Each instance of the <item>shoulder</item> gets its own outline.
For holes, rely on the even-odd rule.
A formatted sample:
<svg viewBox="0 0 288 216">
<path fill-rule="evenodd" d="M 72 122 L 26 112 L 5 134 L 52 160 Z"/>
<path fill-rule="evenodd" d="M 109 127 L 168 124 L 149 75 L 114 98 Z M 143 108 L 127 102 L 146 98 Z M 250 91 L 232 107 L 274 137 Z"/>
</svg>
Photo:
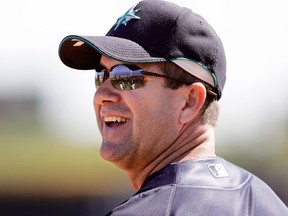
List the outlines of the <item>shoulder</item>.
<svg viewBox="0 0 288 216">
<path fill-rule="evenodd" d="M 177 164 L 177 182 L 176 184 L 177 190 L 175 191 L 172 210 L 174 215 L 184 215 L 192 209 L 199 210 L 199 213 L 206 215 L 288 215 L 288 210 L 285 205 L 268 185 L 256 176 L 244 169 L 234 164 L 229 162 L 222 158 L 217 157 L 215 158 L 211 158 L 189 161 Z M 208 208 L 200 209 L 199 206 L 205 206 Z"/>
<path fill-rule="evenodd" d="M 241 188 L 250 183 L 251 179 L 253 176 L 251 173 L 233 164 L 220 157 L 212 157 L 210 158 L 205 158 L 187 161 L 175 164 L 177 171 L 177 185 L 185 187 L 185 186 L 198 188 L 197 187 L 222 190 L 236 190 Z"/>
<path fill-rule="evenodd" d="M 144 184 L 140 191 L 125 202 L 114 209 L 110 215 L 189 215 L 189 212 L 202 215 L 271 215 L 288 215 L 287 208 L 270 188 L 261 180 L 249 172 L 221 158 L 216 157 L 189 161 L 169 165 L 162 170 L 152 175 Z M 269 210 L 267 203 L 269 203 Z"/>
</svg>

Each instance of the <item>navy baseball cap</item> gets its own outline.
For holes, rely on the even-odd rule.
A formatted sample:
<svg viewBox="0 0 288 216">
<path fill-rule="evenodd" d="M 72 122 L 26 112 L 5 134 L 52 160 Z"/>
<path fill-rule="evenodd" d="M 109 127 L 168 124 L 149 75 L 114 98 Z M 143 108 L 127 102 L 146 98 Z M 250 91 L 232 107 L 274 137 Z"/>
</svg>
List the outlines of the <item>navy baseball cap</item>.
<svg viewBox="0 0 288 216">
<path fill-rule="evenodd" d="M 226 61 L 224 49 L 221 41 L 219 37 L 205 19 L 188 8 L 177 5 L 173 3 L 160 0 L 142 0 L 131 8 L 119 18 L 105 36 L 88 36 L 70 35 L 64 38 L 60 44 L 59 49 L 59 54 L 60 58 L 65 65 L 75 69 L 86 70 L 95 69 L 99 63 L 101 55 L 129 64 L 152 63 L 172 61 L 189 73 L 197 77 L 215 87 L 219 99 L 221 97 L 226 78 Z"/>
</svg>

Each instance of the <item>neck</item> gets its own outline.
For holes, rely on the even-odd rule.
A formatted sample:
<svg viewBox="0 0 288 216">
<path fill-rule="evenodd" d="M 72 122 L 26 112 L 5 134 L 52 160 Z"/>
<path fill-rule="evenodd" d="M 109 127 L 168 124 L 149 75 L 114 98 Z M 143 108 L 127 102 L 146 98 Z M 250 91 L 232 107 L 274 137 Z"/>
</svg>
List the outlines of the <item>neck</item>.
<svg viewBox="0 0 288 216">
<path fill-rule="evenodd" d="M 213 126 L 196 124 L 192 123 L 194 124 L 185 125 L 181 131 L 177 139 L 166 149 L 156 158 L 140 170 L 126 170 L 129 176 L 131 184 L 136 190 L 140 189 L 144 181 L 153 173 L 160 170 L 169 164 L 173 162 L 179 162 L 199 158 L 207 157 L 211 157 L 215 156 L 215 135 Z"/>
</svg>

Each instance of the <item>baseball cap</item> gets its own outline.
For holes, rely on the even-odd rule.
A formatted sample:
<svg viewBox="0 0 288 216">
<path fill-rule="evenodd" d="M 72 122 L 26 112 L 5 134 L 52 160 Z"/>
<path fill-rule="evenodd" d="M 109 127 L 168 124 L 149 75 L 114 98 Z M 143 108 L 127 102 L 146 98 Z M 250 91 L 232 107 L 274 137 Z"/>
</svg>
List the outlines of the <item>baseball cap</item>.
<svg viewBox="0 0 288 216">
<path fill-rule="evenodd" d="M 217 92 L 218 100 L 221 97 L 226 78 L 226 61 L 224 49 L 221 40 L 215 31 L 205 19 L 188 8 L 180 6 L 174 3 L 160 0 L 143 0 L 133 6 L 119 18 L 105 36 L 91 36 L 69 35 L 62 40 L 59 47 L 59 54 L 60 58 L 65 65 L 75 69 L 86 70 L 95 69 L 99 63 L 102 54 L 115 60 L 130 64 L 152 63 L 172 61 L 189 73 L 214 86 Z"/>
</svg>

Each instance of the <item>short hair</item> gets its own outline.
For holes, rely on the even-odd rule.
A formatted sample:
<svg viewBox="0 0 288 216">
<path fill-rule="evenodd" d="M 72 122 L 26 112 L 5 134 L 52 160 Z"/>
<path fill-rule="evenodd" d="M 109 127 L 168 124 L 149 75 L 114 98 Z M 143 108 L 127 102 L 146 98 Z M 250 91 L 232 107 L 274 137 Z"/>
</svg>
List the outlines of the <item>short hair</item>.
<svg viewBox="0 0 288 216">
<path fill-rule="evenodd" d="M 213 87 L 207 83 L 187 72 L 174 63 L 172 62 L 165 62 L 163 63 L 157 63 L 157 64 L 163 73 L 174 79 L 165 79 L 164 87 L 173 89 L 177 89 L 182 86 L 187 84 L 184 83 L 190 83 L 201 82 L 206 88 L 206 90 L 213 90 Z M 218 120 L 219 110 L 219 105 L 217 100 L 217 96 L 209 94 L 205 94 L 207 95 L 205 101 L 205 102 L 201 110 L 203 117 L 203 123 L 205 124 L 209 124 L 214 127 L 216 126 L 217 118 Z M 175 79 L 177 80 L 172 80 Z M 180 81 L 175 81 L 178 80 Z"/>
</svg>

